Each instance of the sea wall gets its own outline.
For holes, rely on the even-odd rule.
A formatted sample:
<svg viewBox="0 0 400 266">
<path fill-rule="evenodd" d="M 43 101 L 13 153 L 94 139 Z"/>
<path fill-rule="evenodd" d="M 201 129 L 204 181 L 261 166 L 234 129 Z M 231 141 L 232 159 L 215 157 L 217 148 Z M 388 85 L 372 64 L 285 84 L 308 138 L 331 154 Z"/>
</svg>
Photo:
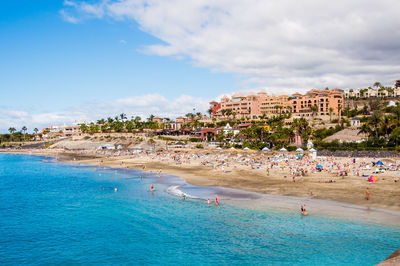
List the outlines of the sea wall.
<svg viewBox="0 0 400 266">
<path fill-rule="evenodd" d="M 368 150 L 356 151 L 340 150 L 332 151 L 326 150 L 322 150 L 317 152 L 318 156 L 326 156 L 345 157 L 349 157 L 347 156 L 356 157 L 372 157 L 370 158 L 376 157 L 385 158 L 398 156 L 398 154 L 394 151 L 382 150 L 384 151 L 374 150 Z"/>
</svg>

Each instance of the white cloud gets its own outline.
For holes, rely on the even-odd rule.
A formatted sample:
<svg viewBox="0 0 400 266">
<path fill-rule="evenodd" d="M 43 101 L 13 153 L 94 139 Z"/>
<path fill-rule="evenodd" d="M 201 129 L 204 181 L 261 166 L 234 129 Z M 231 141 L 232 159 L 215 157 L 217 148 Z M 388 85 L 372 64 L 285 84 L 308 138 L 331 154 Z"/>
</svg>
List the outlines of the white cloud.
<svg viewBox="0 0 400 266">
<path fill-rule="evenodd" d="M 59 11 L 61 12 L 59 12 L 63 19 L 68 22 L 71 23 L 75 24 L 79 22 L 79 20 L 75 17 L 66 13 L 67 12 L 63 9 L 61 10 Z"/>
<path fill-rule="evenodd" d="M 101 118 L 113 117 L 122 113 L 126 113 L 129 119 L 132 116 L 139 116 L 145 118 L 152 114 L 162 117 L 176 118 L 176 117 L 193 111 L 205 113 L 209 107 L 209 101 L 205 99 L 192 97 L 187 95 L 182 95 L 175 99 L 170 100 L 159 94 L 149 94 L 145 95 L 118 99 L 107 102 L 92 102 L 79 106 L 73 106 L 64 111 L 36 113 L 31 113 L 21 110 L 0 110 L 0 132 L 6 133 L 9 127 L 15 127 L 18 131 L 24 126 L 28 127 L 29 133 L 36 127 L 40 129 L 55 123 L 60 124 L 70 124 L 76 121 L 94 121 Z"/>
<path fill-rule="evenodd" d="M 119 42 L 124 45 L 128 44 L 127 43 L 127 41 L 122 39 L 119 41 Z"/>
<path fill-rule="evenodd" d="M 128 19 L 136 20 L 142 30 L 160 39 L 164 44 L 154 44 L 146 47 L 144 51 L 162 56 L 189 57 L 195 65 L 218 71 L 240 74 L 246 87 L 263 87 L 268 89 L 283 88 L 290 92 L 300 88 L 325 87 L 350 87 L 367 86 L 376 81 L 389 85 L 399 78 L 400 68 L 400 21 L 397 16 L 400 5 L 399 0 L 338 0 L 334 1 L 320 0 L 306 0 L 302 1 L 290 0 L 273 1 L 247 0 L 192 1 L 182 0 L 159 1 L 151 0 L 111 0 L 100 1 L 95 4 L 80 4 L 74 10 L 84 17 L 84 13 L 98 17 L 108 16 L 117 20 Z"/>
</svg>

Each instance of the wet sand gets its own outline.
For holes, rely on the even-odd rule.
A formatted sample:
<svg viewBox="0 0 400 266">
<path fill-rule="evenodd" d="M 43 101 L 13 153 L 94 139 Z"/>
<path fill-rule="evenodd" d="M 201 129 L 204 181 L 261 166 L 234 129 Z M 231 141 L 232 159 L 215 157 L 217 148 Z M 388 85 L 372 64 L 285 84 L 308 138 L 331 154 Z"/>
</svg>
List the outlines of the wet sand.
<svg viewBox="0 0 400 266">
<path fill-rule="evenodd" d="M 392 171 L 379 175 L 382 180 L 376 183 L 370 183 L 364 177 L 356 176 L 337 177 L 329 173 L 311 173 L 304 177 L 297 177 L 294 183 L 289 172 L 281 169 L 271 169 L 269 176 L 264 169 L 259 170 L 244 166 L 238 165 L 232 161 L 228 167 L 215 169 L 208 166 L 199 164 L 196 160 L 177 165 L 165 159 L 156 158 L 155 155 L 133 156 L 124 156 L 89 158 L 85 155 L 73 153 L 61 156 L 63 151 L 49 151 L 47 156 L 57 156 L 67 162 L 109 167 L 114 168 L 144 170 L 141 168 L 145 165 L 145 171 L 162 171 L 162 173 L 181 177 L 190 185 L 207 187 L 209 194 L 203 192 L 203 198 L 209 197 L 213 200 L 215 192 L 219 194 L 220 198 L 227 203 L 253 208 L 272 209 L 284 209 L 298 212 L 301 204 L 306 204 L 311 212 L 329 216 L 346 218 L 355 217 L 374 222 L 383 222 L 387 224 L 400 225 L 400 182 L 393 182 L 400 177 Z M 368 187 L 371 192 L 371 200 L 366 200 L 364 190 Z M 193 188 L 186 191 L 183 185 L 182 190 L 189 194 L 193 193 Z M 43 151 L 31 151 L 30 154 L 43 154 Z M 334 180 L 334 183 L 325 183 L 327 180 Z M 239 190 L 223 190 L 223 188 L 230 188 Z"/>
</svg>

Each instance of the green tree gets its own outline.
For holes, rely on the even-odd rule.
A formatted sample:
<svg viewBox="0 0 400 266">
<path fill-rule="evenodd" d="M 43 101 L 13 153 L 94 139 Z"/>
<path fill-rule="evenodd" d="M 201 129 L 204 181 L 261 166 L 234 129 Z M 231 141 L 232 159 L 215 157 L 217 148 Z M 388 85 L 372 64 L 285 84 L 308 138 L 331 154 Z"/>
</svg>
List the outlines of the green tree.
<svg viewBox="0 0 400 266">
<path fill-rule="evenodd" d="M 83 133 L 87 133 L 88 131 L 88 126 L 85 124 L 81 124 L 80 127 L 81 132 Z"/>
<path fill-rule="evenodd" d="M 332 114 L 334 110 L 331 106 L 329 109 L 330 121 L 331 123 L 332 121 Z"/>
<path fill-rule="evenodd" d="M 27 128 L 28 127 L 24 126 L 23 125 L 22 130 L 24 138 L 24 142 L 25 140 L 25 139 Z"/>
<path fill-rule="evenodd" d="M 121 120 L 124 124 L 125 119 L 127 119 L 127 118 L 126 114 L 122 113 L 121 112 L 120 117 Z"/>
</svg>

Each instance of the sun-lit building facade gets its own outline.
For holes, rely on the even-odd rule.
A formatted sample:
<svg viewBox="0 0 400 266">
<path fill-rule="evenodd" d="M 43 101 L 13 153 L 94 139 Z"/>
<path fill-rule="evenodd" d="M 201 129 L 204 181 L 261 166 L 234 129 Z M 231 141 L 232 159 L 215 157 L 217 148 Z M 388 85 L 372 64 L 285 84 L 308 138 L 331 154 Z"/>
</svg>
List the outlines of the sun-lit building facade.
<svg viewBox="0 0 400 266">
<path fill-rule="evenodd" d="M 268 95 L 266 92 L 262 91 L 256 94 L 243 95 L 239 93 L 232 94 L 232 97 L 223 96 L 220 102 L 212 101 L 213 106 L 220 106 L 215 112 L 214 117 L 221 118 L 242 118 L 257 119 L 261 116 L 266 116 L 268 117 L 286 113 L 291 113 L 298 116 L 327 115 L 338 115 L 341 110 L 343 110 L 343 103 L 344 99 L 343 94 L 343 90 L 337 88 L 330 90 L 318 90 L 314 89 L 309 91 L 305 94 L 296 93 L 290 96 L 286 95 L 281 95 L 277 96 L 273 95 Z"/>
</svg>

